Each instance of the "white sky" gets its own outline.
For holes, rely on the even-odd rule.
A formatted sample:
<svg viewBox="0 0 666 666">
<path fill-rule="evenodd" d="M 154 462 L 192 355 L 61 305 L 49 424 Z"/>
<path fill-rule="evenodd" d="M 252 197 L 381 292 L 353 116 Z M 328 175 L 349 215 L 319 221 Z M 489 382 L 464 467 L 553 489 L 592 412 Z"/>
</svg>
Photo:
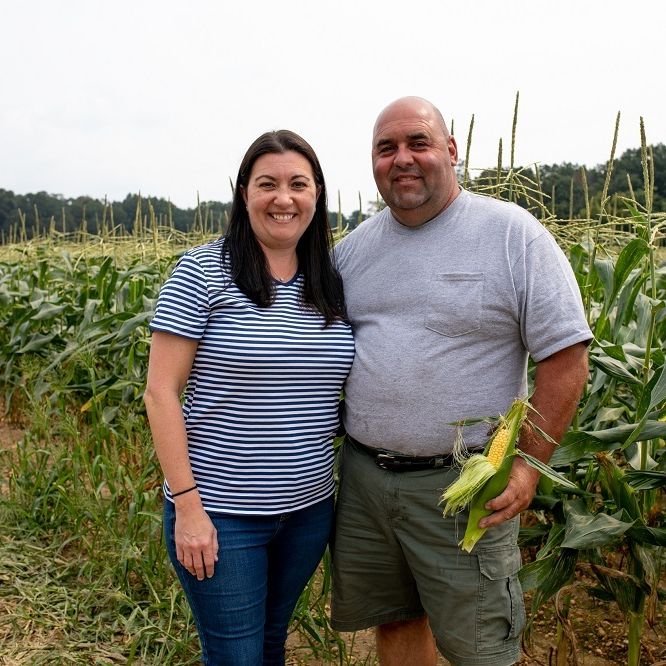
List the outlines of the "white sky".
<svg viewBox="0 0 666 666">
<path fill-rule="evenodd" d="M 195 206 L 197 190 L 202 200 L 230 200 L 230 182 L 247 147 L 261 132 L 287 127 L 303 135 L 317 151 L 327 179 L 330 209 L 336 209 L 339 189 L 345 215 L 358 208 L 359 191 L 364 205 L 376 195 L 369 156 L 371 130 L 377 113 L 391 100 L 407 94 L 421 95 L 434 102 L 454 128 L 463 157 L 471 114 L 476 116 L 470 161 L 472 168 L 496 165 L 498 138 L 503 137 L 507 164 L 515 93 L 521 91 L 516 156 L 517 164 L 575 162 L 593 166 L 608 160 L 616 112 L 622 113 L 618 152 L 640 145 L 639 116 L 644 116 L 649 143 L 666 142 L 666 99 L 664 35 L 666 3 L 661 0 L 437 0 L 355 0 L 284 2 L 261 0 L 0 0 L 0 187 L 22 193 L 34 191 L 122 199 L 129 191 L 165 197 L 182 207 Z"/>
</svg>

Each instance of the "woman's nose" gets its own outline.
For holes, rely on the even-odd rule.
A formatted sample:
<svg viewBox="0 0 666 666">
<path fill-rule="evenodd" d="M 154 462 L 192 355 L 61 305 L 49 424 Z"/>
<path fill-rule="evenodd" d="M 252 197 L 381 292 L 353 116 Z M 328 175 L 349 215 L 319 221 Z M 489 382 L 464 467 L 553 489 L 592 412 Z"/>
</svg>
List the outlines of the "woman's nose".
<svg viewBox="0 0 666 666">
<path fill-rule="evenodd" d="M 286 188 L 278 188 L 275 193 L 275 203 L 279 205 L 291 205 L 292 199 L 291 192 Z"/>
</svg>

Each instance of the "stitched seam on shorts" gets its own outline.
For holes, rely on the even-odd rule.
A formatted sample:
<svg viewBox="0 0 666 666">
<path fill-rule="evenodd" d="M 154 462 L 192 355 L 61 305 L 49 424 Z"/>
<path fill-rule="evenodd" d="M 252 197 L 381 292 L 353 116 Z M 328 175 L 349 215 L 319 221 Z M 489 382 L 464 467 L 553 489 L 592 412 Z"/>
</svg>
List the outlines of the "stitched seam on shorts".
<svg viewBox="0 0 666 666">
<path fill-rule="evenodd" d="M 486 656 L 479 656 L 467 658 L 459 655 L 451 650 L 443 649 L 438 643 L 438 649 L 446 659 L 458 666 L 511 666 L 521 657 L 521 652 L 518 646 L 510 650 L 504 651 L 500 653 Z"/>
<path fill-rule="evenodd" d="M 487 586 L 485 577 L 481 571 L 479 571 L 479 584 L 478 601 L 476 617 L 476 638 L 475 645 L 477 650 L 481 648 L 482 639 L 481 635 L 482 633 L 481 629 L 484 623 L 483 611 L 486 591 Z"/>
<path fill-rule="evenodd" d="M 348 621 L 338 620 L 331 618 L 331 626 L 338 631 L 356 631 L 373 627 L 383 624 L 399 621 L 405 621 L 425 617 L 425 612 L 420 613 L 403 611 L 394 612 L 375 615 Z"/>
</svg>

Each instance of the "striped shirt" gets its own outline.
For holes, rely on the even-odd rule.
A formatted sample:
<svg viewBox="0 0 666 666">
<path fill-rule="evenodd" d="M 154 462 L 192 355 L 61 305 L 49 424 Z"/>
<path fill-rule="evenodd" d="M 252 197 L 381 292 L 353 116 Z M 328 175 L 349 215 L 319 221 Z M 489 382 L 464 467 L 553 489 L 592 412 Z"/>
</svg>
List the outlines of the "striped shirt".
<svg viewBox="0 0 666 666">
<path fill-rule="evenodd" d="M 305 309 L 300 302 L 304 277 L 299 273 L 288 283 L 275 283 L 276 295 L 274 303 L 265 309 L 256 305 L 232 283 L 221 259 L 222 239 L 184 253 L 160 293 L 150 330 L 174 334 L 199 341 L 187 384 L 183 408 L 188 441 L 189 458 L 204 508 L 208 511 L 250 515 L 270 515 L 304 508 L 330 496 L 334 491 L 332 441 L 338 425 L 338 399 L 353 359 L 354 347 L 350 325 L 339 321 L 324 329 L 324 319 L 318 312 Z M 172 499 L 166 480 L 163 487 L 167 499 Z"/>
</svg>

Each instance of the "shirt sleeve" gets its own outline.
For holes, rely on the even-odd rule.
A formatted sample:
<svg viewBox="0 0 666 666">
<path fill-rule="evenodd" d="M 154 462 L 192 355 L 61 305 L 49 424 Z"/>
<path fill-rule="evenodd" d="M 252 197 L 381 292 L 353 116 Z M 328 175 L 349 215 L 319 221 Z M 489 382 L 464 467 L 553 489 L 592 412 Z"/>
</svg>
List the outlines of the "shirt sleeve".
<svg viewBox="0 0 666 666">
<path fill-rule="evenodd" d="M 566 256 L 549 233 L 545 232 L 530 243 L 520 261 L 518 292 L 522 295 L 521 333 L 525 345 L 534 361 L 538 362 L 559 351 L 580 342 L 590 341 L 593 337 L 586 319 L 580 291 L 572 269 Z"/>
<path fill-rule="evenodd" d="M 209 318 L 210 308 L 207 280 L 205 272 L 200 263 L 191 255 L 186 253 L 178 261 L 171 275 L 162 288 L 157 302 L 155 314 L 150 324 L 150 330 L 169 333 L 196 340 L 200 340 L 203 335 Z"/>
</svg>

